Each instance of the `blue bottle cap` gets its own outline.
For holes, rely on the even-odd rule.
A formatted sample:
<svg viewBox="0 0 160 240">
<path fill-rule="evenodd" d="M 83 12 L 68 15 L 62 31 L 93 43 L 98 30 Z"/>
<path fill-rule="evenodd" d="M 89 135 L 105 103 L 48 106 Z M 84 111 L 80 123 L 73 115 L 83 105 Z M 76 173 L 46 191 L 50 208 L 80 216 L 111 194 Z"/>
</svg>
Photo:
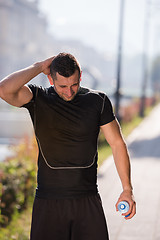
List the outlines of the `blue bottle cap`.
<svg viewBox="0 0 160 240">
<path fill-rule="evenodd" d="M 128 212 L 129 208 L 129 206 L 128 202 L 124 201 L 121 201 L 118 205 L 118 211 L 122 213 L 124 213 Z M 124 217 L 127 217 L 131 214 L 129 214 Z"/>
</svg>

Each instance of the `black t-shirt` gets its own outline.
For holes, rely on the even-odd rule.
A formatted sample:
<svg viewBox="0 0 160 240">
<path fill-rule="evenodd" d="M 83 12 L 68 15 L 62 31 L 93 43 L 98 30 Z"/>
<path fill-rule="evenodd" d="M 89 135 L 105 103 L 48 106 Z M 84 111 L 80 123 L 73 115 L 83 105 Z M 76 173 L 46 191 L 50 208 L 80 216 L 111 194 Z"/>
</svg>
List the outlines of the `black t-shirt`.
<svg viewBox="0 0 160 240">
<path fill-rule="evenodd" d="M 65 101 L 55 92 L 54 87 L 44 88 L 29 84 L 29 87 L 33 93 L 33 99 L 28 103 L 22 106 L 28 109 L 32 120 L 39 149 L 38 164 L 38 171 L 37 180 L 38 184 L 36 192 L 36 196 L 41 198 L 54 197 L 66 197 L 77 196 L 87 194 L 92 194 L 97 192 L 97 140 L 100 128 L 100 126 L 109 123 L 115 119 L 110 101 L 104 93 L 80 87 L 74 99 L 70 101 Z"/>
</svg>

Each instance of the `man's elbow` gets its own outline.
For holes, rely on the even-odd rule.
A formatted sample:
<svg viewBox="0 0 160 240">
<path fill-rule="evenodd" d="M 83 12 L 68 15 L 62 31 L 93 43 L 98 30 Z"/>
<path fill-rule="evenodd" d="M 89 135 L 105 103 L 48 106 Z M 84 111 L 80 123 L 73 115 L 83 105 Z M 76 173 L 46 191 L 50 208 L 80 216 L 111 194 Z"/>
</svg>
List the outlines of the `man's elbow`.
<svg viewBox="0 0 160 240">
<path fill-rule="evenodd" d="M 0 82 L 0 98 L 4 99 L 4 97 L 5 93 L 3 92 L 5 92 L 3 82 Z"/>
<path fill-rule="evenodd" d="M 115 149 L 126 149 L 127 148 L 126 143 L 123 138 L 118 138 L 120 139 L 117 139 L 109 145 L 112 147 L 110 148 Z"/>
<path fill-rule="evenodd" d="M 12 94 L 7 90 L 9 90 L 7 85 L 2 81 L 0 83 L 0 98 L 9 103 L 8 101 L 13 98 L 13 94 Z"/>
</svg>

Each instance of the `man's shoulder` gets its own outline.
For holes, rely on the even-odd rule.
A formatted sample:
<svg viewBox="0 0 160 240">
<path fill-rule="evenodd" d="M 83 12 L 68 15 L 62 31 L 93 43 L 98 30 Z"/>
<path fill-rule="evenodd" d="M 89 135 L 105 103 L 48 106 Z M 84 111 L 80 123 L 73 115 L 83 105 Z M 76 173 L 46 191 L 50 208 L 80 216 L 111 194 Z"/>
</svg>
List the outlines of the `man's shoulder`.
<svg viewBox="0 0 160 240">
<path fill-rule="evenodd" d="M 79 93 L 79 95 L 87 95 L 92 96 L 99 97 L 103 99 L 104 99 L 106 95 L 103 91 L 97 90 L 92 89 L 84 87 L 81 87 Z"/>
<path fill-rule="evenodd" d="M 39 86 L 35 84 L 29 84 L 27 85 L 32 91 L 33 92 L 37 92 L 37 94 L 51 94 L 49 93 L 54 92 L 54 90 L 52 86 L 48 87 L 44 87 L 40 85 Z"/>
</svg>

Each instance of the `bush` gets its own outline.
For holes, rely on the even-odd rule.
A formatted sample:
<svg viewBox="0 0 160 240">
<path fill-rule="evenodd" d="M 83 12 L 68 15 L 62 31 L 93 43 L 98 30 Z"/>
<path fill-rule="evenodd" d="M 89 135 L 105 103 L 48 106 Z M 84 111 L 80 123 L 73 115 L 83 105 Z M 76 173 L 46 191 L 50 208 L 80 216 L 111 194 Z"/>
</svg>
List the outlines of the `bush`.
<svg viewBox="0 0 160 240">
<path fill-rule="evenodd" d="M 30 200 L 33 199 L 34 194 L 36 185 L 36 158 L 37 152 L 35 140 L 34 139 L 32 144 L 27 138 L 19 145 L 13 147 L 15 152 L 15 156 L 7 159 L 2 163 L 0 165 L 0 195 L 1 200 L 0 205 L 1 210 L 0 221 L 0 226 L 4 227 L 9 223 L 13 215 L 16 211 L 20 212 L 28 207 L 26 206 Z"/>
</svg>

